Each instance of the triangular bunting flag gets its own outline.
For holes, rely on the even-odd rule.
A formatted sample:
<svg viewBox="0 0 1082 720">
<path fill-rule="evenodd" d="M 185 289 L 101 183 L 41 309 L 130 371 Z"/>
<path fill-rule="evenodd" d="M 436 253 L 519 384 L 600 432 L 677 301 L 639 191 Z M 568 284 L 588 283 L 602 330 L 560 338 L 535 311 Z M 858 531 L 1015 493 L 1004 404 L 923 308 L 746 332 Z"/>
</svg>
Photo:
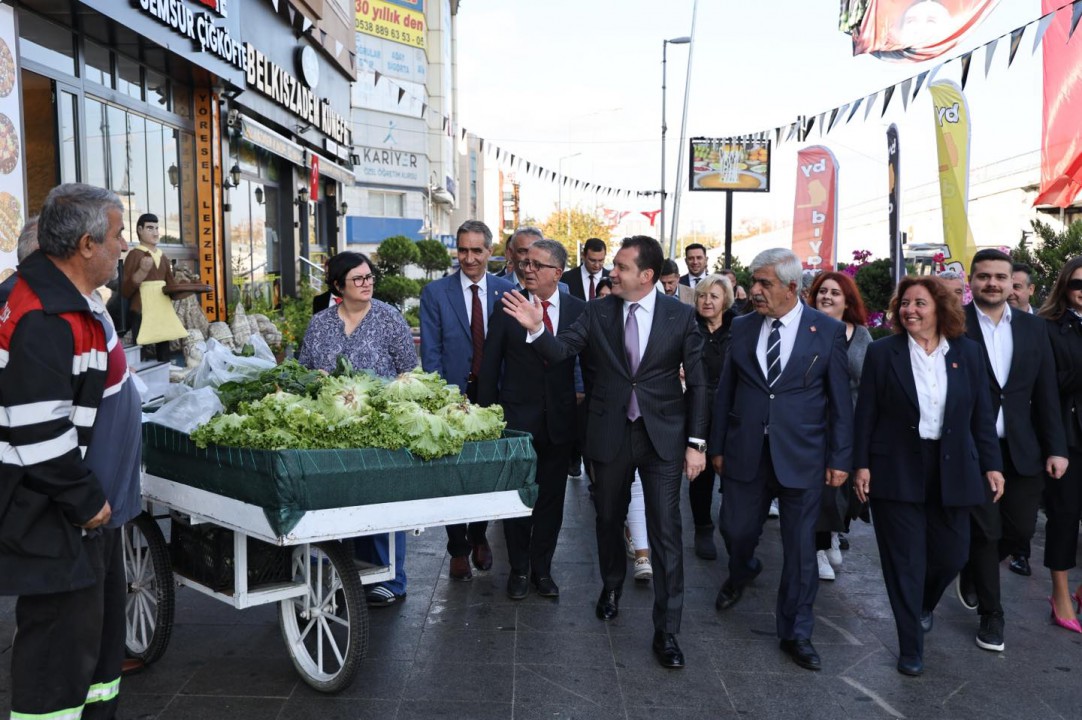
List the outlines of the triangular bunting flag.
<svg viewBox="0 0 1082 720">
<path fill-rule="evenodd" d="M 528 175 L 531 169 L 531 162 L 527 161 L 526 162 L 526 170 Z"/>
<path fill-rule="evenodd" d="M 1034 41 L 1032 52 L 1035 53 L 1040 45 L 1044 35 L 1054 18 L 1055 14 L 1054 12 L 1044 16 L 1038 21 Z"/>
<path fill-rule="evenodd" d="M 972 52 L 968 52 L 961 57 L 961 65 L 962 69 L 961 80 L 961 88 L 964 90 L 966 86 L 967 82 L 972 59 Z"/>
<path fill-rule="evenodd" d="M 344 48 L 344 46 L 340 41 L 336 39 L 335 42 L 335 46 L 334 55 L 336 59 L 340 57 L 341 53 Z"/>
<path fill-rule="evenodd" d="M 499 160 L 500 156 L 501 150 L 498 146 L 495 149 L 495 156 L 496 160 Z"/>
<path fill-rule="evenodd" d="M 915 99 L 917 96 L 925 80 L 929 74 L 929 71 L 922 71 L 916 78 L 915 86 L 912 94 L 911 99 Z"/>
<path fill-rule="evenodd" d="M 878 91 L 868 96 L 865 103 L 865 110 L 864 117 L 865 121 L 867 121 L 878 97 Z"/>
<path fill-rule="evenodd" d="M 822 137 L 823 132 L 824 128 L 824 123 L 826 112 L 824 111 L 823 113 L 819 114 L 818 119 L 819 136 Z"/>
<path fill-rule="evenodd" d="M 294 25 L 296 17 L 296 10 L 292 6 L 287 3 L 286 7 L 290 25 L 291 27 Z"/>
<path fill-rule="evenodd" d="M 398 91 L 398 95 L 397 102 L 400 104 L 405 94 L 405 90 L 399 86 Z"/>
<path fill-rule="evenodd" d="M 327 32 L 321 29 L 320 30 L 320 34 L 321 38 L 320 40 L 320 44 L 324 46 L 326 45 L 327 33 Z"/>
<path fill-rule="evenodd" d="M 781 134 L 783 128 L 779 127 L 775 129 L 775 144 L 780 146 L 781 142 Z"/>
<path fill-rule="evenodd" d="M 864 100 L 863 98 L 858 98 L 852 105 L 848 116 L 846 120 L 847 125 L 851 121 L 861 106 Z"/>
<path fill-rule="evenodd" d="M 884 98 L 883 107 L 881 113 L 881 117 L 885 116 L 887 110 L 892 97 L 896 86 L 891 86 L 886 88 L 884 92 Z"/>
<path fill-rule="evenodd" d="M 301 32 L 302 34 L 307 33 L 309 29 L 313 28 L 313 22 L 305 15 L 302 20 L 302 25 Z"/>
<path fill-rule="evenodd" d="M 279 0 L 270 0 L 274 8 L 275 13 L 279 13 Z"/>
<path fill-rule="evenodd" d="M 1011 32 L 1011 36 L 1008 61 L 1008 68 L 1012 64 L 1018 50 L 1026 28 L 1026 25 Z"/>
<path fill-rule="evenodd" d="M 901 97 L 903 104 L 903 111 L 907 110 L 913 78 L 909 78 L 901 83 Z"/>
<path fill-rule="evenodd" d="M 808 117 L 804 125 L 802 132 L 798 136 L 798 141 L 805 141 L 813 128 L 815 123 L 815 117 Z"/>
<path fill-rule="evenodd" d="M 849 107 L 849 103 L 845 103 L 841 108 L 837 108 L 832 112 L 828 127 L 828 132 L 833 129 L 837 121 L 838 120 L 845 115 Z"/>
<path fill-rule="evenodd" d="M 374 88 L 376 85 L 377 87 L 379 82 L 382 77 L 382 74 L 377 70 L 375 71 L 374 72 Z"/>
<path fill-rule="evenodd" d="M 1068 35 L 1068 40 L 1070 40 L 1074 33 L 1078 25 L 1080 20 L 1082 20 L 1082 2 L 1075 0 L 1072 9 L 1072 16 L 1071 23 Z"/>
<path fill-rule="evenodd" d="M 426 103 L 422 103 L 420 116 L 423 118 L 425 114 L 428 107 Z"/>
<path fill-rule="evenodd" d="M 788 141 L 790 141 L 796 136 L 798 127 L 798 122 L 793 122 L 795 123 L 790 124 L 788 133 L 786 139 Z"/>
<path fill-rule="evenodd" d="M 460 140 L 465 140 L 467 135 L 467 130 L 463 127 L 460 132 Z"/>
<path fill-rule="evenodd" d="M 448 118 L 443 116 L 442 121 L 443 119 L 442 128 L 445 133 L 446 132 L 448 127 Z"/>
<path fill-rule="evenodd" d="M 999 38 L 996 38 L 986 44 L 985 69 L 985 76 L 987 79 L 993 59 L 994 54 L 998 44 Z"/>
<path fill-rule="evenodd" d="M 479 144 L 479 151 L 483 153 L 484 152 L 485 142 L 483 138 L 478 138 Z"/>
</svg>

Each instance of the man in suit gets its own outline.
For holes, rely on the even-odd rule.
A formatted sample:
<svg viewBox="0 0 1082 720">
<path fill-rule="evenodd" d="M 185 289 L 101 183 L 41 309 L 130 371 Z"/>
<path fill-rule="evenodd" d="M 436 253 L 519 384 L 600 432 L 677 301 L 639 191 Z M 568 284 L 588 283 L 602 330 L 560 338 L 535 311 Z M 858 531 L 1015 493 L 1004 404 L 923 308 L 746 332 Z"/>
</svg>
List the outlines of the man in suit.
<svg viewBox="0 0 1082 720">
<path fill-rule="evenodd" d="M 657 241 L 644 235 L 624 238 L 610 274 L 614 294 L 588 303 L 577 321 L 554 337 L 542 324 L 542 307 L 516 292 L 503 296 L 504 307 L 528 332 L 527 340 L 550 364 L 581 353 L 594 377 L 587 400 L 590 419 L 587 429 L 586 452 L 592 463 L 599 561 L 603 586 L 595 611 L 600 620 L 616 618 L 627 568 L 623 532 L 635 470 L 639 471 L 643 488 L 654 578 L 653 651 L 663 667 L 680 668 L 686 662 L 675 637 L 680 628 L 683 598 L 683 573 L 680 504 L 681 470 L 693 478 L 704 469 L 707 408 L 704 370 L 701 364 L 702 341 L 693 309 L 655 290 L 664 256 Z M 687 388 L 685 395 L 680 380 L 680 365 L 684 365 Z"/>
<path fill-rule="evenodd" d="M 607 254 L 607 246 L 600 238 L 588 238 L 584 244 L 581 265 L 563 276 L 570 294 L 579 299 L 586 301 L 596 299 L 596 283 L 609 275 L 609 271 L 603 267 Z"/>
<path fill-rule="evenodd" d="M 530 433 L 537 456 L 536 480 L 539 492 L 531 517 L 503 520 L 510 567 L 506 593 L 513 600 L 525 599 L 531 582 L 542 597 L 559 598 L 559 589 L 552 577 L 551 564 L 562 524 L 568 461 L 576 435 L 576 397 L 574 381 L 575 357 L 568 357 L 559 362 L 547 363 L 526 342 L 526 332 L 507 314 L 496 311 L 490 321 L 478 389 L 478 402 L 483 405 L 501 404 L 509 428 Z M 570 326 L 582 312 L 586 303 L 556 288 L 567 261 L 567 252 L 560 243 L 550 240 L 539 240 L 530 247 L 523 269 L 527 292 L 542 304 L 545 328 L 558 332 Z"/>
<path fill-rule="evenodd" d="M 492 249 L 492 232 L 482 221 L 470 220 L 462 224 L 456 234 L 459 271 L 426 285 L 420 298 L 421 342 L 421 359 L 424 372 L 438 372 L 446 382 L 456 386 L 472 400 L 476 400 L 477 386 L 483 355 L 483 346 L 488 324 L 497 298 L 512 288 L 512 284 L 487 272 L 487 265 Z M 447 526 L 448 542 L 447 548 L 451 558 L 449 572 L 452 579 L 466 581 L 472 578 L 468 556 L 472 556 L 473 566 L 482 571 L 490 569 L 492 562 L 491 550 L 486 538 L 487 521 Z"/>
<path fill-rule="evenodd" d="M 685 261 L 688 269 L 688 273 L 680 277 L 679 282 L 683 285 L 687 286 L 693 289 L 699 281 L 705 278 L 708 274 L 707 267 L 707 258 L 705 246 L 699 243 L 691 243 L 685 249 Z"/>
<path fill-rule="evenodd" d="M 975 643 L 987 651 L 1004 650 L 1004 619 L 1000 596 L 999 562 L 1009 555 L 1020 556 L 1029 575 L 1028 554 L 1046 473 L 1055 481 L 1067 470 L 1067 446 L 1061 421 L 1055 366 L 1045 321 L 1008 306 L 1007 298 L 1011 291 L 1013 267 L 1009 256 L 999 250 L 985 249 L 974 254 L 969 277 L 974 302 L 965 307 L 966 335 L 983 345 L 1006 483 L 1002 500 L 996 505 L 990 493 L 984 503 L 972 508 L 968 563 L 959 576 L 959 596 L 967 607 L 978 609 L 981 622 Z"/>
<path fill-rule="evenodd" d="M 740 600 L 744 586 L 761 572 L 762 564 L 754 555 L 772 498 L 779 499 L 784 560 L 776 607 L 776 626 L 782 649 L 801 667 L 818 671 L 822 663 L 811 642 L 818 577 L 814 532 L 824 483 L 837 487 L 845 481 L 851 465 L 852 411 L 844 325 L 801 303 L 798 298 L 802 269 L 799 259 L 788 249 L 768 249 L 752 261 L 752 301 L 757 312 L 733 320 L 730 351 L 717 388 L 708 450 L 716 471 L 721 475 L 724 499 L 720 514 L 720 527 L 729 555 L 729 573 L 715 601 L 718 610 L 730 608 Z"/>
<path fill-rule="evenodd" d="M 524 289 L 524 274 L 519 268 L 519 264 L 527 259 L 529 247 L 538 240 L 544 239 L 543 231 L 533 226 L 522 226 L 517 228 L 507 242 L 507 248 L 505 252 L 508 263 L 501 277 L 510 282 L 519 290 Z"/>
<path fill-rule="evenodd" d="M 674 297 L 684 304 L 695 306 L 695 291 L 689 286 L 680 283 L 680 279 L 679 270 L 676 262 L 670 259 L 666 259 L 663 264 L 661 272 L 660 283 L 662 291 L 670 297 Z"/>
<path fill-rule="evenodd" d="M 1012 288 L 1008 296 L 1007 301 L 1011 308 L 1027 314 L 1036 314 L 1036 308 L 1031 306 L 1031 301 L 1036 290 L 1032 277 L 1032 267 L 1022 263 L 1013 263 L 1012 268 Z"/>
</svg>

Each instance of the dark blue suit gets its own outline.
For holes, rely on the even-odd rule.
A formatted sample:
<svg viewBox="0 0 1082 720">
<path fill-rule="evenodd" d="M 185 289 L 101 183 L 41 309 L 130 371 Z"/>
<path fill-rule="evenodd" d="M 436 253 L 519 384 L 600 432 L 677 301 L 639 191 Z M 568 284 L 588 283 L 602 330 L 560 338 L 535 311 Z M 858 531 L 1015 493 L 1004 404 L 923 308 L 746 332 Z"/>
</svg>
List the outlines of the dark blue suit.
<svg viewBox="0 0 1082 720">
<path fill-rule="evenodd" d="M 885 583 L 896 621 L 900 656 L 908 660 L 923 658 L 923 635 L 919 623 L 920 612 L 932 610 L 966 561 L 969 549 L 969 509 L 984 502 L 989 491 L 982 473 L 1003 470 L 982 346 L 966 337 L 951 338 L 946 356 L 947 388 L 941 437 L 937 442 L 919 438 L 920 412 L 907 335 L 903 333 L 870 344 L 865 359 L 855 418 L 854 467 L 870 469 L 869 497 Z"/>
<path fill-rule="evenodd" d="M 814 532 L 827 468 L 847 471 L 851 468 L 852 410 L 844 325 L 809 307 L 803 307 L 792 352 L 773 388 L 769 386 L 756 354 L 764 318 L 759 313 L 736 318 L 732 325 L 730 350 L 719 381 L 711 425 L 709 455 L 723 455 L 723 496 L 720 525 L 729 555 L 729 583 L 740 587 L 755 575 L 754 555 L 772 496 L 779 497 L 784 560 L 776 611 L 778 636 L 783 640 L 810 639 L 814 624 L 813 607 L 818 581 Z"/>
</svg>

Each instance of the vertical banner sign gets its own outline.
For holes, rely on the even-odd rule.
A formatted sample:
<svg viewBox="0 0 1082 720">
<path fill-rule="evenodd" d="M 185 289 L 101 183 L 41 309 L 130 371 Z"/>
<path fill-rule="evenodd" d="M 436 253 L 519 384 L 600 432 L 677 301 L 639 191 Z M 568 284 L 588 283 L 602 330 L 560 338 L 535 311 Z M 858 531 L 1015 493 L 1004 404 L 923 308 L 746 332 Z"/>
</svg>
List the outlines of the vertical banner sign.
<svg viewBox="0 0 1082 720">
<path fill-rule="evenodd" d="M 217 218 L 221 217 L 220 166 L 219 156 L 220 150 L 217 102 L 209 88 L 197 88 L 194 93 L 196 168 L 196 202 L 197 208 L 196 223 L 199 273 L 202 281 L 212 286 L 212 291 L 202 295 L 202 308 L 209 321 L 225 320 L 223 267 L 221 247 L 221 230 Z"/>
<path fill-rule="evenodd" d="M 1000 0 L 859 0 L 842 0 L 841 29 L 852 36 L 854 56 L 868 52 L 881 59 L 904 62 L 918 62 L 938 57 L 951 50 L 979 23 L 989 15 Z M 1046 4 L 1062 5 L 1064 0 L 1046 0 Z"/>
<path fill-rule="evenodd" d="M 24 145 L 20 106 L 20 73 L 15 58 L 17 45 L 15 29 L 14 8 L 10 5 L 0 5 L 0 139 L 0 245 L 0 281 L 4 280 L 14 272 L 17 258 L 16 253 L 17 241 L 26 216 L 25 207 L 24 162 L 23 151 Z"/>
<path fill-rule="evenodd" d="M 316 202 L 319 198 L 319 183 L 320 175 L 319 156 L 312 154 L 311 161 L 309 182 L 310 202 Z"/>
<path fill-rule="evenodd" d="M 1056 13 L 1043 38 L 1043 121 L 1041 151 L 1041 178 L 1040 191 L 1034 205 L 1052 205 L 1063 208 L 1068 207 L 1082 189 L 1082 135 L 1078 131 L 1078 118 L 1082 117 L 1082 56 L 1082 32 L 1077 30 L 1073 40 L 1067 42 L 1073 13 L 1065 11 Z M 1054 11 L 1063 4 L 1061 0 L 1043 0 L 1042 11 L 1046 14 Z"/>
<path fill-rule="evenodd" d="M 975 247 L 967 214 L 969 183 L 970 124 L 968 105 L 960 87 L 954 81 L 937 81 L 928 86 L 932 99 L 935 118 L 940 184 L 944 242 L 949 248 L 949 257 L 944 259 L 948 269 L 965 272 L 975 251 Z"/>
<path fill-rule="evenodd" d="M 900 150 L 898 130 L 897 125 L 892 123 L 887 130 L 888 164 L 888 229 L 892 279 L 896 285 L 905 274 L 905 266 L 900 227 L 901 200 L 900 185 Z"/>
<path fill-rule="evenodd" d="M 792 250 L 800 259 L 805 269 L 833 270 L 835 262 L 837 225 L 837 202 L 838 163 L 833 153 L 825 146 L 810 146 L 799 151 L 797 158 L 797 177 L 793 227 Z"/>
</svg>

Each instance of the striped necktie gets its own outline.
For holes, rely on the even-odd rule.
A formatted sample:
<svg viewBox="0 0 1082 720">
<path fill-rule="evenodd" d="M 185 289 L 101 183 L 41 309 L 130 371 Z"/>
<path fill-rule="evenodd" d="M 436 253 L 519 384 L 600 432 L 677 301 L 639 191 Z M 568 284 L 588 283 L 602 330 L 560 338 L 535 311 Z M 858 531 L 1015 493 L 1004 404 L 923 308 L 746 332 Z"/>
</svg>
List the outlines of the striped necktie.
<svg viewBox="0 0 1082 720">
<path fill-rule="evenodd" d="M 768 345 L 766 354 L 767 362 L 767 374 L 768 386 L 772 387 L 779 377 L 781 373 L 780 342 L 780 328 L 782 324 L 780 319 L 775 319 L 772 323 L 772 328 L 768 338 Z"/>
</svg>

